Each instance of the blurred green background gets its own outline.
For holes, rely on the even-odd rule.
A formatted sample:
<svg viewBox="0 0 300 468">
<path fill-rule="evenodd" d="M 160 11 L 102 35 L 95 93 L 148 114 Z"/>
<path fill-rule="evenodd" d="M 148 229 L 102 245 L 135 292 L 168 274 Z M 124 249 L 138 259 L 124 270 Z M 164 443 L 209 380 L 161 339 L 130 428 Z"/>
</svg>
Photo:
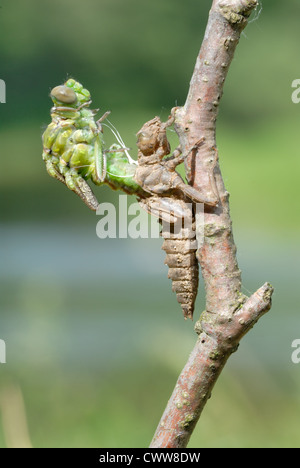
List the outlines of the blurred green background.
<svg viewBox="0 0 300 468">
<path fill-rule="evenodd" d="M 0 364 L 0 446 L 29 445 L 36 447 L 147 447 L 181 370 L 195 342 L 192 322 L 184 322 L 167 274 L 160 239 L 98 239 L 96 235 L 97 218 L 75 195 L 47 175 L 41 156 L 41 134 L 49 121 L 50 89 L 72 75 L 92 92 L 94 106 L 112 110 L 111 118 L 135 157 L 135 134 L 145 121 L 156 115 L 167 119 L 170 108 L 184 103 L 195 61 L 205 29 L 211 0 L 154 0 L 150 2 L 137 0 L 43 0 L 2 0 L 0 14 L 1 46 L 1 77 L 7 85 L 7 104 L 0 104 L 1 295 L 0 336 L 7 344 L 7 364 Z M 227 79 L 218 122 L 218 142 L 222 169 L 226 185 L 231 194 L 231 210 L 240 266 L 243 272 L 243 291 L 248 295 L 268 280 L 276 287 L 272 311 L 244 338 L 237 353 L 232 356 L 217 384 L 190 442 L 190 447 L 299 447 L 300 366 L 291 362 L 292 341 L 300 337 L 299 302 L 299 123 L 300 107 L 291 102 L 291 82 L 300 76 L 299 43 L 299 1 L 263 0 L 241 39 Z M 117 195 L 105 187 L 95 190 L 101 201 L 117 201 Z M 202 283 L 197 303 L 196 320 L 205 305 Z M 173 145 L 177 144 L 174 133 L 168 132 Z"/>
</svg>

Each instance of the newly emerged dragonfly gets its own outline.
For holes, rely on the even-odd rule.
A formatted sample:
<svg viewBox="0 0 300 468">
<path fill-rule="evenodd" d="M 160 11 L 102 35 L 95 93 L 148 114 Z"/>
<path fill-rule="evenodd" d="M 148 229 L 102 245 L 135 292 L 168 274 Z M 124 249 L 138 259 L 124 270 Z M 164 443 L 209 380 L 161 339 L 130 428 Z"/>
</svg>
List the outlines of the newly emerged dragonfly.
<svg viewBox="0 0 300 468">
<path fill-rule="evenodd" d="M 143 196 L 144 192 L 133 178 L 137 164 L 130 156 L 117 130 L 110 126 L 118 142 L 105 151 L 102 130 L 102 123 L 110 112 L 107 112 L 96 121 L 95 116 L 99 110 L 90 110 L 91 100 L 90 92 L 73 79 L 69 79 L 63 84 L 52 89 L 50 95 L 54 105 L 51 109 L 51 115 L 52 121 L 48 126 L 43 135 L 43 156 L 48 173 L 53 177 L 67 185 L 67 187 L 76 193 L 92 210 L 97 210 L 98 202 L 86 180 L 91 179 L 94 184 L 99 185 L 106 183 L 114 189 L 120 189 L 128 193 Z"/>
<path fill-rule="evenodd" d="M 99 204 L 86 180 L 90 180 L 97 185 L 106 184 L 116 190 L 122 190 L 137 197 L 142 208 L 172 226 L 170 230 L 161 229 L 164 239 L 163 248 L 167 252 L 166 263 L 169 268 L 169 275 L 185 318 L 192 318 L 198 283 L 198 264 L 195 253 L 197 248 L 193 208 L 190 202 L 201 203 L 214 206 L 218 203 L 212 170 L 211 175 L 213 199 L 209 199 L 196 189 L 186 184 L 176 170 L 177 165 L 184 161 L 185 157 L 203 143 L 204 139 L 200 139 L 185 155 L 178 147 L 170 157 L 166 157 L 170 152 L 170 147 L 165 130 L 174 123 L 174 112 L 165 124 L 157 117 L 145 123 L 137 135 L 138 161 L 134 161 L 130 156 L 121 137 L 112 124 L 108 125 L 114 134 L 118 143 L 105 149 L 102 128 L 102 124 L 110 112 L 106 113 L 96 121 L 95 116 L 98 111 L 89 109 L 92 101 L 89 91 L 73 79 L 68 79 L 65 83 L 52 89 L 50 95 L 54 105 L 51 110 L 51 121 L 43 135 L 43 157 L 49 174 L 63 183 L 83 200 L 89 208 L 96 211 Z M 184 218 L 188 218 L 192 221 L 188 230 L 181 223 Z M 177 223 L 180 232 L 175 234 L 174 227 Z"/>
</svg>

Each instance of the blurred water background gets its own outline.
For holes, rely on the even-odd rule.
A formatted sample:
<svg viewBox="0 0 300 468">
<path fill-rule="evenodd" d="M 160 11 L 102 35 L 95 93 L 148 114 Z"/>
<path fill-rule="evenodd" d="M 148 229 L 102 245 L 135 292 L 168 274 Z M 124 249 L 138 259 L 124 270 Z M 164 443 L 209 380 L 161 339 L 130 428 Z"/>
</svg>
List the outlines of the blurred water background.
<svg viewBox="0 0 300 468">
<path fill-rule="evenodd" d="M 202 39 L 211 2 L 168 0 L 147 2 L 114 0 L 16 1 L 3 0 L 0 17 L 1 33 L 1 77 L 7 85 L 7 104 L 0 104 L 1 203 L 0 338 L 6 342 L 7 364 L 0 364 L 0 447 L 14 445 L 21 420 L 25 418 L 29 438 L 33 447 L 147 447 L 180 372 L 195 342 L 192 322 L 184 322 L 167 274 L 160 239 L 99 239 L 96 235 L 97 215 L 89 211 L 79 199 L 47 174 L 41 156 L 41 134 L 49 121 L 50 89 L 72 75 L 92 92 L 94 106 L 112 110 L 111 118 L 135 157 L 135 134 L 145 121 L 157 115 L 166 120 L 171 107 L 184 103 L 195 61 Z M 300 365 L 291 363 L 292 341 L 300 337 L 299 302 L 299 119 L 300 107 L 291 102 L 292 80 L 300 78 L 299 43 L 299 1 L 263 0 L 256 12 L 257 18 L 245 30 L 227 78 L 218 124 L 218 140 L 222 172 L 231 197 L 231 210 L 239 263 L 243 273 L 243 293 L 250 294 L 267 280 L 275 286 L 273 308 L 243 340 L 238 351 L 230 359 L 216 386 L 190 442 L 190 447 L 299 447 Z M 117 203 L 118 195 L 107 188 L 96 188 L 99 200 Z M 13 412 L 14 400 L 7 398 L 11 388 L 19 388 L 23 403 L 19 412 Z M 202 283 L 197 301 L 196 320 L 205 306 Z M 174 148 L 177 144 L 175 133 L 168 132 Z"/>
</svg>

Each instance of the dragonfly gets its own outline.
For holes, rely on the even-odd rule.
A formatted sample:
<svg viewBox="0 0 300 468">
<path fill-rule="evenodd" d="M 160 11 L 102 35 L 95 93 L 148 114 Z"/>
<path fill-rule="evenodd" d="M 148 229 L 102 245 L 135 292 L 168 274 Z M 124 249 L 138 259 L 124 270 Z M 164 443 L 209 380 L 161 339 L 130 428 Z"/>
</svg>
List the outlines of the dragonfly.
<svg viewBox="0 0 300 468">
<path fill-rule="evenodd" d="M 89 109 L 92 102 L 90 92 L 80 83 L 70 78 L 64 84 L 54 87 L 51 91 L 50 96 L 54 104 L 50 112 L 52 121 L 47 127 L 42 137 L 43 145 L 43 158 L 49 175 L 63 183 L 80 197 L 89 208 L 96 211 L 99 204 L 86 180 L 90 180 L 97 185 L 108 184 L 111 188 L 124 190 L 125 192 L 142 196 L 143 191 L 134 179 L 134 175 L 137 163 L 131 158 L 119 133 L 111 123 L 110 127 L 119 142 L 104 150 L 103 128 L 102 123 L 110 113 L 106 112 L 97 121 L 95 117 L 99 110 Z"/>
<path fill-rule="evenodd" d="M 145 123 L 137 134 L 138 160 L 132 159 L 118 131 L 108 120 L 109 110 L 96 120 L 99 109 L 91 109 L 91 94 L 82 84 L 70 77 L 64 84 L 54 87 L 50 93 L 53 104 L 50 112 L 51 121 L 42 136 L 43 146 L 43 157 L 48 174 L 63 183 L 81 198 L 90 209 L 97 211 L 99 203 L 87 181 L 92 181 L 96 185 L 107 185 L 114 189 L 136 196 L 142 208 L 162 221 L 169 223 L 171 230 L 161 229 L 164 239 L 163 248 L 167 254 L 165 263 L 169 266 L 169 277 L 172 281 L 172 287 L 176 294 L 185 318 L 192 318 L 198 286 L 198 264 L 195 253 L 197 248 L 194 221 L 187 230 L 181 223 L 186 218 L 194 220 L 194 213 L 191 203 L 201 203 L 212 206 L 216 206 L 218 199 L 211 173 L 213 198 L 207 198 L 199 191 L 184 182 L 176 168 L 189 154 L 204 143 L 203 137 L 184 155 L 179 147 L 169 156 L 171 150 L 166 131 L 174 122 L 176 108 L 173 109 L 167 122 L 162 122 L 158 116 Z M 106 149 L 103 134 L 103 126 L 108 126 L 118 141 Z M 179 223 L 177 231 L 173 227 Z"/>
</svg>

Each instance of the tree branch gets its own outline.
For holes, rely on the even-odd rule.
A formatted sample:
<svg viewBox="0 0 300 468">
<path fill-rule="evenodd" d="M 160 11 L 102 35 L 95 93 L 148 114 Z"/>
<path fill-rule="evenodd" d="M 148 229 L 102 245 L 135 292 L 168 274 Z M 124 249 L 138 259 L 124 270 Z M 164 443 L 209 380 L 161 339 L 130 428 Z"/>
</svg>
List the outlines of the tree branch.
<svg viewBox="0 0 300 468">
<path fill-rule="evenodd" d="M 196 330 L 199 336 L 195 346 L 180 376 L 160 422 L 151 444 L 151 448 L 184 448 L 187 444 L 203 409 L 210 396 L 214 385 L 229 357 L 237 348 L 241 338 L 271 306 L 272 287 L 267 283 L 250 297 L 240 310 L 233 315 L 232 319 L 218 317 L 216 325 L 216 314 L 204 313 L 196 325 Z"/>
<path fill-rule="evenodd" d="M 162 447 L 181 448 L 185 447 L 189 439 L 215 383 L 231 353 L 236 350 L 241 338 L 271 306 L 272 287 L 267 283 L 248 299 L 241 291 L 241 272 L 238 267 L 229 209 L 229 195 L 225 188 L 218 162 L 216 163 L 216 123 L 219 105 L 226 76 L 242 31 L 247 24 L 247 19 L 257 4 L 257 0 L 214 0 L 212 6 L 204 39 L 196 63 L 185 105 L 177 110 L 175 116 L 175 128 L 180 140 L 182 151 L 187 152 L 200 138 L 205 137 L 204 143 L 186 159 L 186 172 L 189 183 L 202 192 L 206 198 L 214 198 L 216 189 L 221 200 L 217 207 L 205 207 L 204 243 L 199 236 L 197 256 L 200 263 L 206 291 L 206 310 L 202 314 L 196 328 L 199 338 L 180 377 L 155 434 L 151 447 Z M 200 219 L 197 223 L 197 232 L 201 231 Z"/>
</svg>

